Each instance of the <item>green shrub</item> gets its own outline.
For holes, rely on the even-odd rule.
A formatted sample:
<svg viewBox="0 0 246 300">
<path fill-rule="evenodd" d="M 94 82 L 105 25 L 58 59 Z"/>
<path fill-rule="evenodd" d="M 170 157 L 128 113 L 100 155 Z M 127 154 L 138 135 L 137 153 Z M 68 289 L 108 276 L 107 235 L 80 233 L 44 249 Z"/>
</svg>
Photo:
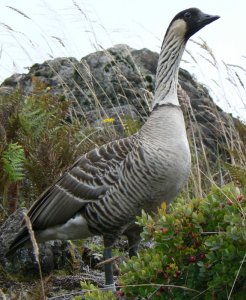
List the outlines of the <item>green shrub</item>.
<svg viewBox="0 0 246 300">
<path fill-rule="evenodd" d="M 99 288 L 94 285 L 87 282 L 81 282 L 81 286 L 83 290 L 85 293 L 83 297 L 79 296 L 77 296 L 72 300 L 83 300 L 81 299 L 90 300 L 116 300 L 116 297 L 112 291 L 107 291 Z"/>
<path fill-rule="evenodd" d="M 141 252 L 138 257 L 134 257 L 122 266 L 122 275 L 119 282 L 125 286 L 124 291 L 128 298 L 136 296 L 140 299 L 148 297 L 152 299 L 221 299 L 243 299 L 246 291 L 246 267 L 245 263 L 246 243 L 246 200 L 245 195 L 246 189 L 242 190 L 229 183 L 222 188 L 213 186 L 208 196 L 202 199 L 194 199 L 187 204 L 183 199 L 179 199 L 171 206 L 169 215 L 164 208 L 160 209 L 156 221 L 144 213 L 138 221 L 144 228 L 143 237 L 146 241 L 151 240 L 152 247 Z"/>
</svg>

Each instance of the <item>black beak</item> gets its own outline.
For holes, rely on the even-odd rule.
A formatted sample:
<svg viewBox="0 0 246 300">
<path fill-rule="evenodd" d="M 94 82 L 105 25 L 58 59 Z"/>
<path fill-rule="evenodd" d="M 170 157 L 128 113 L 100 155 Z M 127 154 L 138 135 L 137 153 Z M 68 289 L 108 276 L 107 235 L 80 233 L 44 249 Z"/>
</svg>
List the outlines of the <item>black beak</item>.
<svg viewBox="0 0 246 300">
<path fill-rule="evenodd" d="M 198 23 L 200 28 L 198 29 L 200 29 L 205 26 L 220 18 L 221 17 L 217 15 L 213 15 L 205 14 L 201 12 L 200 17 Z"/>
</svg>

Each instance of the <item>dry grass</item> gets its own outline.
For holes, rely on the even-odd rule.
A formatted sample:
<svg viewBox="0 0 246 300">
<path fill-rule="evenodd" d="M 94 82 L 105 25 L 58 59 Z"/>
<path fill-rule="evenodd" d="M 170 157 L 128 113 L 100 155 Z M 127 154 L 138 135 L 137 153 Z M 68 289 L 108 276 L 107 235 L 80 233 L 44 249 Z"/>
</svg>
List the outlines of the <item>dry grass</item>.
<svg viewBox="0 0 246 300">
<path fill-rule="evenodd" d="M 46 298 L 45 294 L 45 290 L 43 278 L 40 261 L 39 258 L 39 248 L 35 238 L 34 232 L 32 228 L 32 224 L 29 218 L 25 212 L 24 214 L 24 218 L 30 237 L 33 248 L 33 251 L 36 261 L 37 262 L 40 276 L 41 291 L 43 299 L 45 300 Z"/>
</svg>

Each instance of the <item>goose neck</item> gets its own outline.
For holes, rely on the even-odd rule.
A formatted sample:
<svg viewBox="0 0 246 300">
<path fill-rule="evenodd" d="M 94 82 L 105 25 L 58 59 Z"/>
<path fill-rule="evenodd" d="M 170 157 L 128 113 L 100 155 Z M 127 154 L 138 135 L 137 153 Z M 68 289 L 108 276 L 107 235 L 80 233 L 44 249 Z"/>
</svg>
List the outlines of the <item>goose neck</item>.
<svg viewBox="0 0 246 300">
<path fill-rule="evenodd" d="M 178 74 L 180 62 L 185 48 L 185 40 L 179 36 L 175 36 L 171 33 L 167 34 L 163 42 L 159 59 L 157 68 L 156 83 L 155 94 L 153 106 L 153 110 L 156 106 L 160 106 L 164 104 L 179 105 L 177 94 Z"/>
</svg>

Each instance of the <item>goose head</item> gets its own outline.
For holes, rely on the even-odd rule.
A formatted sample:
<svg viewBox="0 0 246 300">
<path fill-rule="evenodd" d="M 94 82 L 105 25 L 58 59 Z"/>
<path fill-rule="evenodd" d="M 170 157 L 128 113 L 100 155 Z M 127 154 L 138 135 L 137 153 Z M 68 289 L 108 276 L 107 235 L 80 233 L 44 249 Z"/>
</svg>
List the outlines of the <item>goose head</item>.
<svg viewBox="0 0 246 300">
<path fill-rule="evenodd" d="M 214 21 L 220 18 L 220 16 L 216 15 L 211 15 L 204 13 L 200 10 L 196 8 L 190 8 L 180 12 L 174 17 L 169 26 L 167 30 L 167 33 L 182 38 L 186 41 L 193 35 L 202 28 Z"/>
</svg>

